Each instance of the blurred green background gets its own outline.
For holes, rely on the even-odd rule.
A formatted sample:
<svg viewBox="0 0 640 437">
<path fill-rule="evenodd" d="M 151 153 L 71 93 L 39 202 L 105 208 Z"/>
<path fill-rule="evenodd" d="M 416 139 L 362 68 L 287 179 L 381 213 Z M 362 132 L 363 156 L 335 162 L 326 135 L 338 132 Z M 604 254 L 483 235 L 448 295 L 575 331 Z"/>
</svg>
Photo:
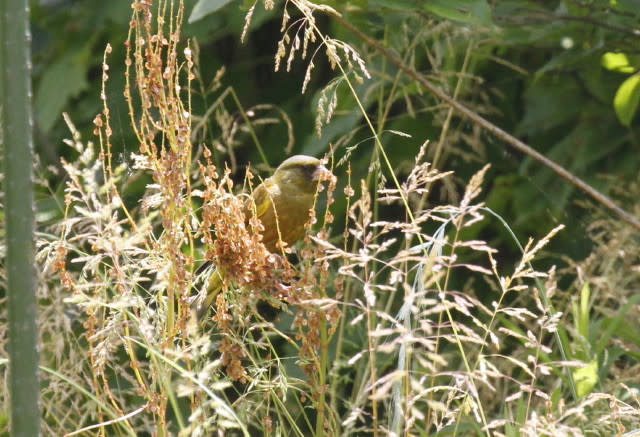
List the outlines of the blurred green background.
<svg viewBox="0 0 640 437">
<path fill-rule="evenodd" d="M 640 158 L 635 111 L 640 97 L 638 39 L 640 0 L 594 1 L 455 0 L 451 1 L 363 0 L 327 2 L 358 28 L 394 52 L 450 95 L 612 197 L 627 209 L 637 201 L 628 188 L 638 181 Z M 217 163 L 230 161 L 240 170 L 248 163 L 261 164 L 262 157 L 241 115 L 248 112 L 257 139 L 272 168 L 290 153 L 326 154 L 332 146 L 336 161 L 349 152 L 354 181 L 369 176 L 371 184 L 384 184 L 389 170 L 381 169 L 381 179 L 372 178 L 375 149 L 372 134 L 348 88 L 327 62 L 323 47 L 312 43 L 306 60 L 297 55 L 287 73 L 285 56 L 279 71 L 274 72 L 274 58 L 281 35 L 282 1 L 270 12 L 258 2 L 244 44 L 240 39 L 250 1 L 185 1 L 184 37 L 196 52 L 198 78 L 193 82 L 192 112 L 199 127 L 193 138 L 195 148 L 203 143 L 215 147 Z M 565 181 L 455 113 L 448 120 L 448 108 L 328 16 L 316 13 L 317 25 L 324 34 L 346 41 L 360 53 L 372 77 L 357 85 L 358 96 L 381 138 L 392 165 L 401 174 L 425 140 L 430 140 L 428 159 L 432 160 L 441 145 L 435 167 L 456 172 L 450 183 L 435 188 L 430 196 L 431 205 L 455 201 L 470 176 L 488 162 L 492 165 L 485 187 L 487 204 L 512 225 L 521 241 L 542 235 L 559 222 L 570 227 L 553 241 L 552 251 L 580 260 L 591 250 L 586 228 L 595 218 L 608 214 Z M 39 158 L 46 166 L 58 167 L 59 158 L 73 152 L 61 142 L 70 136 L 60 114 L 65 110 L 87 140 L 92 137 L 93 119 L 101 109 L 100 95 L 103 51 L 107 42 L 114 48 L 108 59 L 110 77 L 106 90 L 112 118 L 114 154 L 117 162 L 129 162 L 136 147 L 122 93 L 124 85 L 124 49 L 131 9 L 129 1 L 71 0 L 39 1 L 32 6 L 34 51 L 36 136 Z M 336 112 L 318 137 L 315 127 L 318 102 L 326 86 L 332 84 L 326 95 L 338 97 Z M 490 219 L 468 231 L 498 246 L 509 240 L 501 227 Z M 46 221 L 57 217 L 48 192 L 40 198 L 39 211 Z M 285 31 L 292 38 L 299 33 L 299 12 L 288 6 L 293 15 Z M 136 203 L 145 188 L 143 181 L 126 193 L 126 200 Z M 62 175 L 46 174 L 60 199 Z M 314 64 L 309 85 L 302 94 L 303 79 L 312 57 Z M 506 258 L 517 250 L 507 243 L 500 254 Z M 335 170 L 344 183 L 345 166 Z M 338 203 L 335 217 L 345 217 Z M 404 132 L 412 138 L 392 134 L 394 130 Z"/>
</svg>

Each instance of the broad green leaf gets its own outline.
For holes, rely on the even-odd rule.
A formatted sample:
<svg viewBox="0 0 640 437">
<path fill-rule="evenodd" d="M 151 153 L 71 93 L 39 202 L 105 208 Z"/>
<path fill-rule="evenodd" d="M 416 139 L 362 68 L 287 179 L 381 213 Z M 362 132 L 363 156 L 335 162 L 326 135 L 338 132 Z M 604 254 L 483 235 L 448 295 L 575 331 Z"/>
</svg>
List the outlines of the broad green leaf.
<svg viewBox="0 0 640 437">
<path fill-rule="evenodd" d="M 565 68 L 572 68 L 581 64 L 588 64 L 593 62 L 597 62 L 597 54 L 601 47 L 592 47 L 585 49 L 581 48 L 573 49 L 566 49 L 551 58 L 550 61 L 545 64 L 535 72 L 538 76 L 551 71 L 556 71 Z"/>
<path fill-rule="evenodd" d="M 626 54 L 622 53 L 606 52 L 608 53 L 603 54 L 601 60 L 601 64 L 605 69 L 626 73 L 633 73 L 635 69 L 631 64 Z"/>
<path fill-rule="evenodd" d="M 611 80 L 613 75 L 609 70 L 602 68 L 602 66 L 593 62 L 590 63 L 588 62 L 582 63 L 578 72 L 579 81 L 584 84 L 587 90 L 601 102 L 611 102 L 619 85 L 616 81 Z"/>
<path fill-rule="evenodd" d="M 68 55 L 60 59 L 49 67 L 44 73 L 35 96 L 35 112 L 39 124 L 39 128 L 44 132 L 48 132 L 60 116 L 65 106 L 70 99 L 76 96 L 82 91 L 86 89 L 88 84 L 86 76 L 87 72 L 86 56 L 78 54 L 72 55 Z"/>
<path fill-rule="evenodd" d="M 230 3 L 235 0 L 199 0 L 194 7 L 189 17 L 188 22 L 192 23 L 201 19 L 210 14 L 215 12 Z"/>
<path fill-rule="evenodd" d="M 443 18 L 468 24 L 473 24 L 488 27 L 493 26 L 491 9 L 486 0 L 430 0 L 423 5 L 424 9 Z"/>
<path fill-rule="evenodd" d="M 640 74 L 636 74 L 626 79 L 618 89 L 614 98 L 614 108 L 617 116 L 621 124 L 625 126 L 629 126 L 637 109 L 640 99 Z"/>
<path fill-rule="evenodd" d="M 598 364 L 596 360 L 593 360 L 584 367 L 574 369 L 572 373 L 576 382 L 576 389 L 578 397 L 582 397 L 590 393 L 598 381 Z"/>
<path fill-rule="evenodd" d="M 582 91 L 579 85 L 569 77 L 553 78 L 544 76 L 532 83 L 525 95 L 525 110 L 524 115 L 516 129 L 516 135 L 529 135 L 545 131 L 576 119 L 582 108 Z"/>
</svg>

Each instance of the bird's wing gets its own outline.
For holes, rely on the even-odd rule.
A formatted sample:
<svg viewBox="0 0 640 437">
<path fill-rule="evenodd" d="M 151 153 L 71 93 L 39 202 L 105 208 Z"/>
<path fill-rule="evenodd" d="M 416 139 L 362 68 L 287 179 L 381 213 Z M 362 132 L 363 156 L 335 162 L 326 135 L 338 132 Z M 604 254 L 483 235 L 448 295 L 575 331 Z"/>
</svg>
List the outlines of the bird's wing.
<svg viewBox="0 0 640 437">
<path fill-rule="evenodd" d="M 256 217 L 260 218 L 264 216 L 269 210 L 273 208 L 273 197 L 277 195 L 274 190 L 278 191 L 278 186 L 269 177 L 253 191 L 250 199 L 246 202 L 245 213 L 247 219 L 251 217 L 255 210 Z"/>
</svg>

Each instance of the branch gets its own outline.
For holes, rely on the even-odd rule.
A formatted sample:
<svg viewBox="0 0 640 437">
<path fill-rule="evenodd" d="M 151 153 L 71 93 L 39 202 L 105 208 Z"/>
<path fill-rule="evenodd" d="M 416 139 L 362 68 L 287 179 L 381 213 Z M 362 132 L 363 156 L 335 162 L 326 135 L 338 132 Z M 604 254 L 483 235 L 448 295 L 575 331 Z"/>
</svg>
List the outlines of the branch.
<svg viewBox="0 0 640 437">
<path fill-rule="evenodd" d="M 614 201 L 591 186 L 558 164 L 543 155 L 531 147 L 455 100 L 431 83 L 420 73 L 403 63 L 398 57 L 355 27 L 341 16 L 334 13 L 330 14 L 341 24 L 386 58 L 398 68 L 420 83 L 430 92 L 463 115 L 512 147 L 522 152 L 547 167 L 617 215 L 624 221 L 640 231 L 640 221 L 617 205 Z"/>
<path fill-rule="evenodd" d="M 582 22 L 595 25 L 610 30 L 626 34 L 637 38 L 640 37 L 640 29 L 624 27 L 608 23 L 593 17 L 587 16 L 581 16 L 565 14 L 557 14 L 550 12 L 536 9 L 522 8 L 523 12 L 527 12 L 533 20 L 536 20 L 535 14 L 537 14 L 541 17 L 537 20 L 539 21 L 553 22 L 557 20 Z"/>
</svg>

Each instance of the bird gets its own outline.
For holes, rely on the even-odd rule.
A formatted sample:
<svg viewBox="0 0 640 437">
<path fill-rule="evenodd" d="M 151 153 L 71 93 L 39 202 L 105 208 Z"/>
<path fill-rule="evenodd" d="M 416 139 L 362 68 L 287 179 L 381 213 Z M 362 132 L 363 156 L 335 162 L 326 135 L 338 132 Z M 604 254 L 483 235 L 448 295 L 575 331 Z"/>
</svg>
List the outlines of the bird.
<svg viewBox="0 0 640 437">
<path fill-rule="evenodd" d="M 305 225 L 309 219 L 314 202 L 319 183 L 324 180 L 330 180 L 335 176 L 326 168 L 321 160 L 307 155 L 295 155 L 282 162 L 276 169 L 272 175 L 255 188 L 251 194 L 251 198 L 245 203 L 244 211 L 246 223 L 255 214 L 262 224 L 262 242 L 267 250 L 272 253 L 282 252 L 280 241 L 284 242 L 289 247 L 295 244 L 305 234 Z M 223 269 L 214 268 L 209 280 L 206 297 L 196 308 L 197 319 L 201 319 L 211 305 L 221 289 L 225 276 Z M 213 262 L 207 261 L 197 271 L 201 272 L 210 268 Z"/>
</svg>

